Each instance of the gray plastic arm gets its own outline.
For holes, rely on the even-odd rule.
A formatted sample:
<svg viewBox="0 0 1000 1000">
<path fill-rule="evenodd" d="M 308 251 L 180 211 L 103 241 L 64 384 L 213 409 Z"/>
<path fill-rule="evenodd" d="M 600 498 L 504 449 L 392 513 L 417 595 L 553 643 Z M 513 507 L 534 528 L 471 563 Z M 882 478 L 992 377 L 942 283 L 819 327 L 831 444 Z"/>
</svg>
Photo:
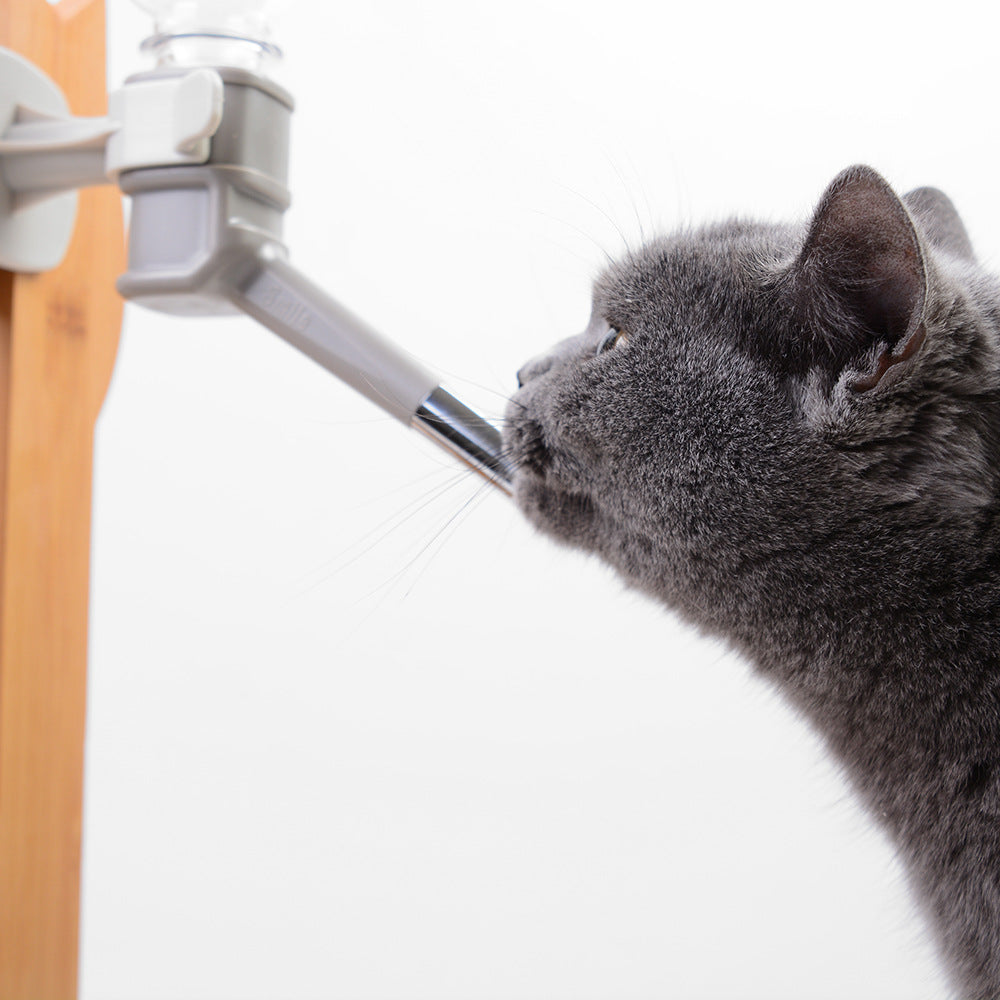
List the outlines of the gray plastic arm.
<svg viewBox="0 0 1000 1000">
<path fill-rule="evenodd" d="M 391 415 L 429 435 L 435 442 L 456 455 L 507 493 L 512 473 L 503 456 L 500 435 L 496 429 L 439 386 L 439 378 L 366 324 L 289 264 L 271 248 L 263 248 L 245 265 L 230 271 L 222 286 L 231 303 L 320 364 Z"/>
<path fill-rule="evenodd" d="M 438 377 L 412 359 L 326 293 L 283 259 L 265 249 L 255 257 L 252 267 L 235 272 L 233 285 L 227 290 L 234 305 L 277 334 L 399 420 L 409 424 L 420 406 L 439 384 Z"/>
</svg>

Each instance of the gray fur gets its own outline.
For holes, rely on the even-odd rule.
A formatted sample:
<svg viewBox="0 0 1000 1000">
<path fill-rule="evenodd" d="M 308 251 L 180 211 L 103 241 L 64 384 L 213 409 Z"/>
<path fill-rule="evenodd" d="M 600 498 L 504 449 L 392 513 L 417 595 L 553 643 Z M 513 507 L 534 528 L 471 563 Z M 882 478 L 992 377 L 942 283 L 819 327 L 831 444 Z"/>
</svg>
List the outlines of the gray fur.
<svg viewBox="0 0 1000 1000">
<path fill-rule="evenodd" d="M 740 650 L 818 727 L 874 816 L 896 842 L 962 998 L 1000 997 L 1000 283 L 979 268 L 953 205 L 939 192 L 924 188 L 900 200 L 873 170 L 855 166 L 834 180 L 806 226 L 777 226 L 734 221 L 656 240 L 614 265 L 597 280 L 589 328 L 522 369 L 504 437 L 515 464 L 515 499 L 528 518 L 550 537 L 600 554 L 634 585 Z M 596 353 L 610 326 L 628 333 L 628 343 Z"/>
</svg>

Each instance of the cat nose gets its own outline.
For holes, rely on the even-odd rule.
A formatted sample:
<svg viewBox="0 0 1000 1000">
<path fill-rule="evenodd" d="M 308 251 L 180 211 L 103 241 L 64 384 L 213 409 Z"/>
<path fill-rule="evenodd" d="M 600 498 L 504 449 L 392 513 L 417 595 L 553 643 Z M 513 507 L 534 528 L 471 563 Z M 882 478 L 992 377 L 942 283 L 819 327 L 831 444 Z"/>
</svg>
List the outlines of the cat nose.
<svg viewBox="0 0 1000 1000">
<path fill-rule="evenodd" d="M 527 383 L 533 379 L 538 377 L 548 371 L 552 364 L 552 360 L 551 356 L 541 356 L 530 360 L 518 370 L 516 376 L 519 389 L 523 388 Z"/>
</svg>

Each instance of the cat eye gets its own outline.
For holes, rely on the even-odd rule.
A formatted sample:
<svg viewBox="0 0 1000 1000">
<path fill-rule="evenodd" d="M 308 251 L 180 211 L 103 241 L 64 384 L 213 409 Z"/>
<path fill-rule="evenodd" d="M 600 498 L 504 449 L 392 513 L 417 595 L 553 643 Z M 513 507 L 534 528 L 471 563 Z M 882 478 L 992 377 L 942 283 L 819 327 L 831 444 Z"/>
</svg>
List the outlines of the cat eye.
<svg viewBox="0 0 1000 1000">
<path fill-rule="evenodd" d="M 607 351 L 626 346 L 629 340 L 628 334 L 613 327 L 612 326 L 599 343 L 596 354 L 601 354 Z"/>
</svg>

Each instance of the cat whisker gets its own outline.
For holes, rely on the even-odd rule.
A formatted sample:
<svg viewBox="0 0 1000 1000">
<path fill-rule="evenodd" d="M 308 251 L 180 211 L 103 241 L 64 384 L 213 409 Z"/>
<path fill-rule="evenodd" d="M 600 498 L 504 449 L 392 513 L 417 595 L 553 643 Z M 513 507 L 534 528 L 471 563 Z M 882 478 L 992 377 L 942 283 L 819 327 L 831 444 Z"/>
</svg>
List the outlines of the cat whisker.
<svg viewBox="0 0 1000 1000">
<path fill-rule="evenodd" d="M 618 222 L 613 218 L 611 214 L 604 209 L 589 197 L 574 189 L 566 185 L 559 184 L 563 189 L 577 197 L 596 211 L 608 222 L 617 234 L 626 253 L 630 258 L 633 252 L 628 239 Z"/>
<path fill-rule="evenodd" d="M 585 231 L 564 219 L 549 213 L 538 210 L 528 210 L 533 214 L 543 217 L 560 224 L 573 231 L 591 243 L 606 259 L 607 263 L 614 263 L 615 257 L 606 250 L 595 238 Z M 578 259 L 589 265 L 591 262 L 580 254 L 564 246 L 564 249 Z"/>
<path fill-rule="evenodd" d="M 440 499 L 461 482 L 467 479 L 470 470 L 441 467 L 422 478 L 436 477 L 447 471 L 447 479 L 413 500 L 373 527 L 341 552 L 315 567 L 306 576 L 320 576 L 316 582 L 299 588 L 292 597 L 299 598 L 312 591 L 331 577 L 337 575 L 356 563 L 423 510 Z M 377 535 L 369 544 L 363 544 Z M 399 492 L 398 488 L 389 494 Z"/>
<path fill-rule="evenodd" d="M 432 556 L 436 555 L 464 522 L 490 492 L 491 482 L 485 481 L 478 485 L 474 492 L 444 524 L 417 555 L 411 561 L 410 565 L 414 565 L 424 552 L 428 551 L 434 543 L 440 541 Z M 430 559 L 404 593 L 404 597 L 410 594 L 423 574 L 430 565 Z"/>
<path fill-rule="evenodd" d="M 382 600 L 384 600 L 392 586 L 411 570 L 452 525 L 457 525 L 456 520 L 460 518 L 464 519 L 482 500 L 482 498 L 492 493 L 491 483 L 480 479 L 471 496 L 452 513 L 444 523 L 418 551 L 392 575 L 370 591 L 358 598 L 354 605 L 360 605 L 383 592 Z M 469 477 L 475 474 L 469 469 L 464 469 L 449 485 L 449 489 L 461 482 L 470 482 Z M 413 589 L 414 582 L 402 596 L 407 596 Z M 372 610 L 371 614 L 380 606 L 381 601 Z M 422 572 L 426 570 L 428 562 Z"/>
<path fill-rule="evenodd" d="M 631 190 L 615 158 L 609 155 L 609 162 L 611 166 L 622 185 L 624 191 L 628 197 L 639 229 L 640 238 L 643 244 L 647 241 L 645 230 L 637 203 L 631 193 Z M 649 206 L 647 198 L 647 211 Z"/>
</svg>

